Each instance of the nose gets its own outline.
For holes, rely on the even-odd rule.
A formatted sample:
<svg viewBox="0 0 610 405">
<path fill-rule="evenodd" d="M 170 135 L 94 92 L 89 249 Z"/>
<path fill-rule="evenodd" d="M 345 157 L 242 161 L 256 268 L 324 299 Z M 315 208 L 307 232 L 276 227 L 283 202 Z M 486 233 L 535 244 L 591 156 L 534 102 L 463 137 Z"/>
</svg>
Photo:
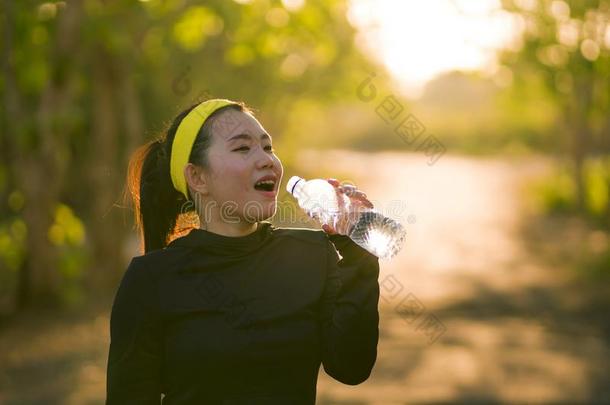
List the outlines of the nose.
<svg viewBox="0 0 610 405">
<path fill-rule="evenodd" d="M 259 147 L 258 149 L 257 147 L 257 155 L 256 160 L 257 168 L 261 169 L 262 168 L 273 168 L 274 164 L 274 160 L 272 154 L 266 151 L 265 151 L 263 147 Z"/>
</svg>

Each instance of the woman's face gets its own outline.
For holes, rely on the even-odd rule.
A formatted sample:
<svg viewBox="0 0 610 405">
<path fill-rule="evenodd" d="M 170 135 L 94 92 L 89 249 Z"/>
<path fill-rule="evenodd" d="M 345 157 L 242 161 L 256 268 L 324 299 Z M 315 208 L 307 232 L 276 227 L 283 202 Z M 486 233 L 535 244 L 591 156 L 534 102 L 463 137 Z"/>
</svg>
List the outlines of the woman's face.
<svg viewBox="0 0 610 405">
<path fill-rule="evenodd" d="M 276 213 L 277 196 L 283 173 L 283 167 L 272 147 L 272 140 L 258 121 L 251 114 L 232 109 L 227 109 L 214 118 L 211 126 L 212 140 L 208 153 L 209 171 L 203 173 L 207 194 L 203 196 L 208 205 L 216 205 L 222 209 L 212 209 L 220 213 L 222 222 L 247 221 L 252 223 L 270 218 Z M 273 186 L 254 185 L 263 178 L 272 179 Z M 268 187 L 269 191 L 262 187 Z"/>
</svg>

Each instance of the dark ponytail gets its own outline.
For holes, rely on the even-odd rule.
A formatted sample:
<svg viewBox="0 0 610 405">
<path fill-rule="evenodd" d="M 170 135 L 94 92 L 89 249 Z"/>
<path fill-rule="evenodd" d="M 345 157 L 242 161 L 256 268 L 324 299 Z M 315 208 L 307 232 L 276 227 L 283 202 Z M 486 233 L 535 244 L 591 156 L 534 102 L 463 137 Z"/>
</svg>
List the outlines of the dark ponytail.
<svg viewBox="0 0 610 405">
<path fill-rule="evenodd" d="M 134 207 L 134 214 L 135 224 L 140 236 L 140 249 L 144 253 L 163 248 L 176 237 L 195 227 L 192 220 L 187 222 L 183 216 L 196 216 L 194 204 L 187 203 L 186 198 L 178 191 L 174 187 L 171 179 L 170 170 L 171 147 L 178 127 L 183 118 L 200 103 L 196 103 L 179 114 L 173 121 L 164 136 L 149 142 L 141 146 L 134 152 L 129 161 L 127 173 L 126 185 Z M 220 108 L 210 115 L 198 133 L 189 157 L 189 162 L 201 166 L 205 169 L 209 169 L 209 163 L 207 157 L 207 151 L 211 145 L 211 130 L 213 119 L 226 109 L 234 109 L 249 113 L 253 113 L 244 103 L 236 105 L 231 105 Z M 182 226 L 186 222 L 191 226 Z"/>
</svg>

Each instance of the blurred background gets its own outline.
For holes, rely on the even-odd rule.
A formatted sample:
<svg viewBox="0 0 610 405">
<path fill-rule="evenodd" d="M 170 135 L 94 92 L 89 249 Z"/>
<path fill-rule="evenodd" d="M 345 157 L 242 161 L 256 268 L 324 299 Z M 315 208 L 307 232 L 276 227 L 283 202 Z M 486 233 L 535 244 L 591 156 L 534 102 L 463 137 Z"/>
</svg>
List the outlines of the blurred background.
<svg viewBox="0 0 610 405">
<path fill-rule="evenodd" d="M 279 201 L 289 207 L 293 204 L 283 188 L 289 176 L 332 177 L 358 185 L 381 212 L 401 222 L 407 229 L 407 243 L 398 256 L 381 264 L 380 339 L 377 363 L 369 380 L 358 387 L 343 385 L 319 372 L 318 404 L 493 403 L 610 403 L 610 0 L 427 0 L 272 0 L 22 1 L 2 0 L 0 12 L 2 73 L 0 85 L 0 404 L 103 404 L 105 397 L 105 376 L 109 337 L 109 312 L 116 289 L 129 260 L 140 253 L 130 205 L 123 199 L 127 160 L 136 147 L 162 133 L 178 112 L 205 97 L 244 100 L 271 135 L 285 170 Z M 294 223 L 279 214 L 272 221 L 277 225 L 319 227 L 313 222 Z"/>
</svg>

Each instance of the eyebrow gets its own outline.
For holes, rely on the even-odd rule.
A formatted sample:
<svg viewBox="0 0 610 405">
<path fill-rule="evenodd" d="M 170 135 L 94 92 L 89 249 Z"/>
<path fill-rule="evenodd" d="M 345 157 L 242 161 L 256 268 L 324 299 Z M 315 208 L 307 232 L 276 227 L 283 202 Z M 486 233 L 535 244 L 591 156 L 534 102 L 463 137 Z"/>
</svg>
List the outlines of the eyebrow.
<svg viewBox="0 0 610 405">
<path fill-rule="evenodd" d="M 253 137 L 249 134 L 244 134 L 246 133 L 242 134 L 239 134 L 232 137 L 227 140 L 227 142 L 230 142 L 237 139 L 242 139 L 251 140 L 252 138 Z M 261 140 L 266 139 L 271 140 L 270 134 L 264 133 L 260 135 Z"/>
</svg>

